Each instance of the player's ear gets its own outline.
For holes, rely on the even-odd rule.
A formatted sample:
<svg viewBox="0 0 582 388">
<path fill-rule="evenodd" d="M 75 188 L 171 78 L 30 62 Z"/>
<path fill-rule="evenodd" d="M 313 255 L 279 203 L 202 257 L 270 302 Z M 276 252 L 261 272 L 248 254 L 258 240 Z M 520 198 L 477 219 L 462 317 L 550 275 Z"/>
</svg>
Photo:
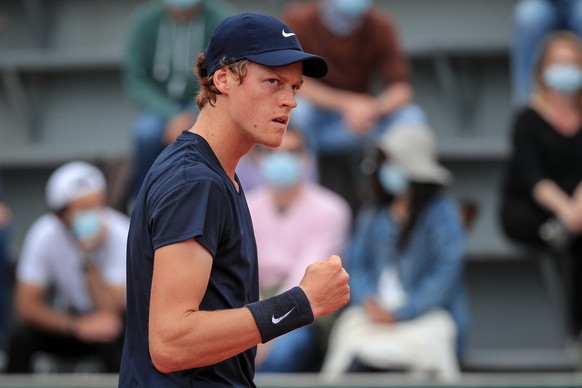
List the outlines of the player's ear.
<svg viewBox="0 0 582 388">
<path fill-rule="evenodd" d="M 221 69 L 216 70 L 214 74 L 213 75 L 213 79 L 215 87 L 219 90 L 221 94 L 228 94 L 229 84 L 228 85 L 229 79 L 227 70 L 225 67 L 219 68 Z"/>
</svg>

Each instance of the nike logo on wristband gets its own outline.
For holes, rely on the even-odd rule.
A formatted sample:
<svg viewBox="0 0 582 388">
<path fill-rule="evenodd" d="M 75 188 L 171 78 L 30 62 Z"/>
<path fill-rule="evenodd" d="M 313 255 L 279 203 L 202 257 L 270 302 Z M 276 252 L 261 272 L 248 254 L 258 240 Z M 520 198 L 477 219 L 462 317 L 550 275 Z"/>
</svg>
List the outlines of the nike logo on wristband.
<svg viewBox="0 0 582 388">
<path fill-rule="evenodd" d="M 292 308 L 292 309 L 287 312 L 287 313 L 282 316 L 278 318 L 275 318 L 274 313 L 272 316 L 272 322 L 273 324 L 277 324 L 281 322 L 284 319 L 293 311 L 295 307 Z"/>
</svg>

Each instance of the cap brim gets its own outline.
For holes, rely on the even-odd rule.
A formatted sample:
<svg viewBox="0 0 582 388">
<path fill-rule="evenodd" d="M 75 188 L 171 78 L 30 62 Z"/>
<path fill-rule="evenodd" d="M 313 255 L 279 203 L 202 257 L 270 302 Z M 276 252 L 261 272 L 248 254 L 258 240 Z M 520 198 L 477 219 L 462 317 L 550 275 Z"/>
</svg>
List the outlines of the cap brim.
<svg viewBox="0 0 582 388">
<path fill-rule="evenodd" d="M 326 76 L 328 69 L 327 62 L 321 57 L 298 50 L 277 50 L 258 54 L 248 55 L 245 57 L 251 61 L 265 66 L 274 67 L 284 66 L 299 62 L 303 62 L 303 75 L 315 78 L 320 78 Z"/>
<path fill-rule="evenodd" d="M 436 163 L 428 163 L 424 164 L 407 167 L 403 169 L 409 176 L 413 181 L 429 183 L 436 183 L 441 184 L 446 186 L 450 183 L 452 179 L 452 175 L 447 169 Z"/>
</svg>

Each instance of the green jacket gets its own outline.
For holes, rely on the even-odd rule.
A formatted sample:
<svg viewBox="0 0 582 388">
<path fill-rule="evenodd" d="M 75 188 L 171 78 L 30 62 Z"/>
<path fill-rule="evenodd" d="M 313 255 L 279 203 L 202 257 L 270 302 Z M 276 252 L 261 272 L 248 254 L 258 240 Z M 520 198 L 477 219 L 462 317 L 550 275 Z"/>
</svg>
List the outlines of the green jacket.
<svg viewBox="0 0 582 388">
<path fill-rule="evenodd" d="M 185 79 L 177 93 L 169 93 L 169 85 L 171 69 L 165 76 L 154 76 L 154 63 L 160 49 L 169 52 L 170 39 L 168 39 L 164 46 L 157 47 L 157 43 L 160 38 L 160 27 L 164 22 L 167 26 L 169 18 L 166 14 L 162 2 L 158 0 L 139 7 L 134 14 L 129 32 L 123 68 L 123 75 L 125 87 L 130 98 L 136 102 L 139 108 L 157 112 L 168 118 L 180 112 L 186 104 L 195 106 L 195 98 L 199 87 L 197 78 L 194 72 L 194 67 L 198 53 L 192 53 L 193 58 L 187 59 L 191 65 L 191 70 L 185 72 Z M 204 43 L 202 49 L 206 47 L 214 30 L 221 21 L 234 13 L 230 6 L 218 0 L 203 0 L 201 4 L 201 11 L 195 18 L 202 18 L 203 22 Z"/>
</svg>

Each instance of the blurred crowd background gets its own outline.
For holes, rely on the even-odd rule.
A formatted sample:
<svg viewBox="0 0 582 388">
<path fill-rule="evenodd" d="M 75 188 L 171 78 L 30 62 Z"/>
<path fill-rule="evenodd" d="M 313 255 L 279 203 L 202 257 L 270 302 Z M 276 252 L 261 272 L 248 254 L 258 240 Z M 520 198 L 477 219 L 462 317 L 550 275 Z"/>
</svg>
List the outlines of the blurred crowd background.
<svg viewBox="0 0 582 388">
<path fill-rule="evenodd" d="M 582 0 L 235 0 L 99 0 L 2 0 L 0 12 L 0 371 L 8 373 L 115 372 L 115 365 L 108 365 L 123 333 L 123 308 L 115 293 L 123 289 L 122 244 L 133 200 L 145 173 L 159 152 L 196 119 L 196 82 L 191 70 L 198 52 L 204 48 L 215 25 L 226 15 L 247 11 L 268 13 L 283 19 L 298 36 L 305 50 L 327 58 L 331 72 L 321 81 L 306 80 L 284 141 L 279 150 L 258 147 L 240 162 L 238 173 L 249 203 L 257 237 L 263 297 L 296 285 L 307 263 L 337 253 L 343 257 L 351 275 L 352 304 L 338 314 L 280 338 L 259 349 L 257 373 L 312 372 L 332 381 L 345 373 L 395 371 L 419 374 L 428 380 L 455 381 L 465 372 L 579 372 L 581 368 L 582 146 Z M 71 275 L 58 275 L 65 266 Z"/>
</svg>

